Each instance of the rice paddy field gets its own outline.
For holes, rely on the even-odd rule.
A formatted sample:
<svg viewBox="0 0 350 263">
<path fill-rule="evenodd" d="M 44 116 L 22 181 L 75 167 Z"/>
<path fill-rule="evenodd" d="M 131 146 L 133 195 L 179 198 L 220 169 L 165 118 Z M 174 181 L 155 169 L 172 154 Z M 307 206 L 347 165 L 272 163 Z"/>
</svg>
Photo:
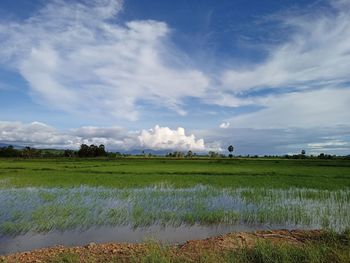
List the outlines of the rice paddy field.
<svg viewBox="0 0 350 263">
<path fill-rule="evenodd" d="M 151 229 L 166 233 L 166 237 L 159 235 L 159 239 L 171 242 L 182 240 L 174 233 L 187 233 L 185 239 L 197 237 L 198 233 L 205 231 L 204 237 L 242 229 L 254 230 L 269 229 L 324 229 L 339 233 L 343 232 L 350 228 L 350 160 L 319 160 L 305 159 L 299 160 L 277 159 L 145 159 L 65 159 L 0 159 L 0 253 L 9 253 L 26 249 L 23 239 L 34 240 L 35 236 L 46 237 L 76 233 L 84 233 L 94 230 L 93 238 L 98 239 L 99 229 L 114 233 L 117 241 L 140 241 L 121 237 L 121 229 L 127 229 L 126 233 L 130 232 Z M 90 239 L 84 239 L 80 242 L 94 241 Z M 188 232 L 194 235 L 189 237 Z"/>
</svg>

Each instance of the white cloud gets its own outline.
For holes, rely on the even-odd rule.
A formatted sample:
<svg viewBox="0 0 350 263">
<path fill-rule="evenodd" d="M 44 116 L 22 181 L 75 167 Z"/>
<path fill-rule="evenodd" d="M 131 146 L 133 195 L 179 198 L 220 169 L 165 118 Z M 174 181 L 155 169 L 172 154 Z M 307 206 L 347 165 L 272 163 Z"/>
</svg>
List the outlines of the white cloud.
<svg viewBox="0 0 350 263">
<path fill-rule="evenodd" d="M 137 105 L 139 101 L 145 101 L 174 110 L 183 116 L 187 112 L 182 106 L 182 99 L 186 97 L 201 97 L 205 92 L 209 84 L 209 79 L 201 72 L 190 67 L 183 55 L 170 44 L 168 37 L 170 30 L 166 23 L 149 20 L 131 21 L 123 24 L 111 22 L 121 9 L 121 1 L 115 0 L 73 2 L 70 1 L 57 0 L 50 2 L 41 10 L 32 17 L 22 22 L 0 22 L 0 61 L 18 71 L 29 83 L 33 97 L 38 102 L 65 111 L 97 115 L 101 114 L 134 120 L 138 118 Z"/>
<path fill-rule="evenodd" d="M 195 136 L 192 134 L 188 136 L 185 133 L 185 129 L 180 127 L 175 130 L 173 130 L 167 127 L 161 127 L 157 125 L 152 129 L 148 130 L 142 130 L 142 131 L 138 138 L 142 147 L 154 149 L 166 149 L 187 150 L 204 151 L 205 147 L 204 140 L 200 139 L 196 140 Z"/>
<path fill-rule="evenodd" d="M 71 130 L 71 134 L 83 138 L 93 138 L 91 137 L 102 138 L 115 137 L 120 134 L 124 134 L 125 132 L 123 128 L 119 127 L 102 127 L 88 126 L 84 126 L 79 128 L 73 129 Z"/>
<path fill-rule="evenodd" d="M 274 19 L 279 18 L 276 22 L 283 26 L 286 32 L 290 32 L 288 38 L 279 45 L 268 46 L 267 51 L 268 55 L 265 61 L 247 68 L 232 67 L 221 74 L 222 88 L 221 96 L 227 100 L 217 99 L 212 102 L 222 106 L 228 106 L 233 107 L 245 105 L 254 105 L 263 108 L 250 114 L 235 115 L 229 122 L 235 127 L 242 128 L 321 127 L 328 127 L 334 125 L 349 125 L 350 123 L 347 113 L 350 109 L 350 77 L 349 73 L 350 63 L 350 6 L 348 1 L 330 1 L 334 8 L 316 10 L 312 13 L 308 12 L 301 14 L 295 13 L 283 16 L 273 16 Z M 255 92 L 268 89 L 270 92 Z M 279 95 L 273 95 L 277 89 Z M 226 95 L 222 90 L 226 90 Z"/>
<path fill-rule="evenodd" d="M 263 63 L 256 65 L 252 69 L 229 70 L 223 73 L 222 78 L 223 83 L 228 89 L 237 93 L 246 92 L 251 90 L 269 88 L 283 89 L 289 87 L 303 89 L 344 83 L 350 81 L 350 75 L 348 74 L 350 66 L 350 5 L 340 5 L 340 0 L 335 9 L 325 13 L 321 11 L 314 10 L 314 14 L 284 16 L 279 22 L 284 24 L 286 30 L 292 31 L 287 41 L 278 46 L 269 46 L 268 51 L 269 55 Z"/>
<path fill-rule="evenodd" d="M 221 123 L 219 127 L 223 129 L 226 129 L 230 127 L 230 123 L 228 122 L 225 122 Z"/>
<path fill-rule="evenodd" d="M 194 135 L 186 135 L 184 129 L 180 128 L 173 130 L 167 127 L 156 126 L 152 129 L 139 132 L 131 132 L 119 127 L 99 127 L 87 126 L 63 132 L 43 123 L 37 122 L 28 123 L 14 122 L 8 122 L 0 121 L 0 142 L 12 144 L 45 148 L 68 148 L 77 149 L 82 144 L 96 144 L 94 145 L 104 144 L 108 149 L 117 150 L 129 150 L 146 148 L 156 150 L 188 150 L 205 151 L 206 147 L 203 139 L 196 139 Z"/>
<path fill-rule="evenodd" d="M 234 145 L 236 154 L 285 154 L 290 152 L 297 153 L 304 149 L 310 154 L 318 154 L 322 152 L 332 154 L 350 154 L 350 126 L 344 127 L 335 127 L 312 129 L 291 128 L 287 129 L 282 128 L 278 129 L 229 128 L 225 129 L 218 128 L 211 130 L 196 130 L 195 135 L 186 135 L 184 128 L 171 129 L 167 127 L 156 126 L 152 129 L 139 131 L 128 131 L 119 127 L 98 127 L 88 126 L 62 131 L 43 123 L 37 122 L 28 123 L 0 121 L 0 142 L 9 144 L 45 148 L 78 149 L 81 143 L 98 145 L 103 144 L 110 150 L 116 150 L 123 151 L 149 149 L 158 150 L 177 150 L 184 151 L 191 150 L 199 152 L 218 151 L 227 154 L 227 145 Z M 198 138 L 205 138 L 205 144 L 203 139 Z"/>
<path fill-rule="evenodd" d="M 157 127 L 137 133 L 132 133 L 119 127 L 83 127 L 63 132 L 41 123 L 0 123 L 0 140 L 5 141 L 29 143 L 41 147 L 45 141 L 49 146 L 78 147 L 80 143 L 103 143 L 115 149 L 152 148 L 164 149 L 171 147 L 182 149 L 226 149 L 230 143 L 236 146 L 237 153 L 252 154 L 299 152 L 303 148 L 311 150 L 319 144 L 331 152 L 333 148 L 325 143 L 348 140 L 350 121 L 348 114 L 350 102 L 350 6 L 347 0 L 330 1 L 334 9 L 316 10 L 312 13 L 306 11 L 301 15 L 287 15 L 275 22 L 283 26 L 286 32 L 290 32 L 289 37 L 276 46 L 268 46 L 266 60 L 248 67 L 233 64 L 223 70 L 219 65 L 210 78 L 200 70 L 192 67 L 185 56 L 170 42 L 171 30 L 166 23 L 152 20 L 117 22 L 122 5 L 118 0 L 90 0 L 74 1 L 54 0 L 29 19 L 19 22 L 0 21 L 0 62 L 21 74 L 28 82 L 34 99 L 51 107 L 88 116 L 113 116 L 135 120 L 139 116 L 141 102 L 171 109 L 182 115 L 186 114 L 184 99 L 189 97 L 199 98 L 200 103 L 230 107 L 247 106 L 235 112 L 230 120 L 224 107 L 216 112 L 225 112 L 224 121 L 211 135 L 208 131 L 195 133 L 200 139 L 185 134 L 184 130 L 172 130 L 166 127 Z M 349 150 L 348 145 L 338 145 L 342 154 Z M 252 110 L 248 105 L 255 105 L 256 112 L 244 113 Z M 323 137 L 335 134 L 332 140 Z"/>
<path fill-rule="evenodd" d="M 272 128 L 268 129 L 260 128 L 231 128 L 223 129 L 219 128 L 202 130 L 195 130 L 196 135 L 205 138 L 207 149 L 214 145 L 224 153 L 228 154 L 227 147 L 232 144 L 235 148 L 235 154 L 240 155 L 257 155 L 274 155 L 276 154 L 281 155 L 291 153 L 299 153 L 304 148 L 308 154 L 314 154 L 323 152 L 328 154 L 347 155 L 350 153 L 350 126 L 336 127 L 320 127 L 316 129 L 302 128 Z"/>
<path fill-rule="evenodd" d="M 323 89 L 304 92 L 296 92 L 278 96 L 273 96 L 262 99 L 260 103 L 266 108 L 252 113 L 241 114 L 230 119 L 231 126 L 243 128 L 277 128 L 300 127 L 306 128 L 329 127 L 333 127 L 343 125 L 350 126 L 349 110 L 350 100 L 350 89 Z"/>
<path fill-rule="evenodd" d="M 22 145 L 34 145 L 57 146 L 76 147 L 78 142 L 77 139 L 69 135 L 59 132 L 54 128 L 43 123 L 37 122 L 28 123 L 14 122 L 6 122 L 0 121 L 0 140 L 1 142 L 17 144 Z"/>
<path fill-rule="evenodd" d="M 206 76 L 201 70 L 192 67 L 188 57 L 181 53 L 170 40 L 171 30 L 166 23 L 152 20 L 129 21 L 125 23 L 117 22 L 118 14 L 122 8 L 122 2 L 117 0 L 90 1 L 86 0 L 77 2 L 73 1 L 56 0 L 50 2 L 30 18 L 19 22 L 1 21 L 0 26 L 0 61 L 20 73 L 30 85 L 33 98 L 38 102 L 60 110 L 92 116 L 111 116 L 133 120 L 137 120 L 143 102 L 170 109 L 181 115 L 188 113 L 183 105 L 186 98 L 199 98 L 202 102 L 228 107 L 236 107 L 254 105 L 269 106 L 260 99 L 265 95 L 240 97 L 241 93 L 249 95 L 250 91 L 267 88 L 282 89 L 287 92 L 286 87 L 301 90 L 336 87 L 350 81 L 348 70 L 350 66 L 350 6 L 343 0 L 332 2 L 334 8 L 328 12 L 318 11 L 313 14 L 286 16 L 275 22 L 281 24 L 291 32 L 289 38 L 283 43 L 277 46 L 269 46 L 267 60 L 250 68 L 241 68 L 235 64 L 226 71 L 219 67 L 212 75 L 220 78 Z"/>
<path fill-rule="evenodd" d="M 324 139 L 324 141 L 321 141 L 307 144 L 306 147 L 308 149 L 307 153 L 313 155 L 318 155 L 321 153 L 332 154 L 330 155 L 341 153 L 344 155 L 349 155 L 350 149 L 350 141 L 345 141 L 343 140 L 344 138 L 340 139 L 336 139 L 330 140 Z"/>
<path fill-rule="evenodd" d="M 329 146 L 344 146 L 348 144 L 347 142 L 340 140 L 333 140 L 331 141 L 315 143 L 309 143 L 308 146 L 312 148 L 323 148 Z"/>
</svg>

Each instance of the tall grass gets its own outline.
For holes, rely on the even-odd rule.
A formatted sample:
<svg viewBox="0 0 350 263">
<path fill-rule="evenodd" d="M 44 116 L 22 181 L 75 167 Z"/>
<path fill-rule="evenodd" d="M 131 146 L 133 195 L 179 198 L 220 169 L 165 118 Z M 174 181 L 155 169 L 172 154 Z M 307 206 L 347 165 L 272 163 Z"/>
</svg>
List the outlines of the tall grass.
<svg viewBox="0 0 350 263">
<path fill-rule="evenodd" d="M 257 228 L 266 226 L 282 228 L 321 228 L 342 231 L 350 226 L 350 190 L 322 190 L 293 188 L 289 189 L 225 188 L 218 188 L 199 185 L 188 188 L 174 188 L 170 186 L 163 185 L 152 187 L 125 189 L 83 187 L 73 188 L 18 188 L 4 189 L 0 190 L 0 234 L 18 234 L 30 231 L 37 232 L 46 232 L 54 230 L 85 229 L 95 226 L 109 226 L 128 225 L 132 227 L 141 227 L 153 225 L 174 226 L 199 224 L 204 225 L 218 224 L 237 225 L 251 225 Z"/>
<path fill-rule="evenodd" d="M 225 263 L 285 263 L 346 263 L 350 262 L 350 236 L 348 231 L 341 234 L 326 233 L 317 240 L 311 240 L 298 244 L 292 244 L 282 241 L 278 243 L 273 243 L 269 241 L 258 241 L 254 246 L 243 246 L 238 248 L 232 249 L 213 250 L 209 247 L 205 247 L 197 251 L 193 251 L 189 254 L 180 250 L 175 247 L 166 246 L 153 242 L 147 243 L 143 254 L 137 251 L 131 250 L 126 253 L 122 259 L 114 256 L 110 258 L 101 256 L 91 256 L 91 258 L 85 258 L 85 262 L 127 262 L 134 263 L 138 262 L 147 263 L 188 263 L 192 262 Z M 70 263 L 80 262 L 78 254 L 67 253 L 63 253 L 51 259 L 47 262 L 61 263 L 65 262 Z"/>
</svg>

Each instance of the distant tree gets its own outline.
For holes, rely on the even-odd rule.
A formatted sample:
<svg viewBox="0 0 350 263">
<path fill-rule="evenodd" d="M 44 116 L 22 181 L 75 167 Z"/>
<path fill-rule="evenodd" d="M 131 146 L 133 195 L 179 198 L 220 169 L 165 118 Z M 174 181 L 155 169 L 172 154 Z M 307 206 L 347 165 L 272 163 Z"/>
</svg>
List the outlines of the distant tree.
<svg viewBox="0 0 350 263">
<path fill-rule="evenodd" d="M 79 157 L 87 157 L 89 154 L 89 146 L 85 144 L 81 144 L 80 148 L 77 153 Z"/>
<path fill-rule="evenodd" d="M 105 148 L 106 147 L 102 144 L 100 144 L 98 148 L 98 156 L 106 156 L 107 154 Z"/>
<path fill-rule="evenodd" d="M 186 155 L 187 158 L 192 158 L 193 156 L 193 152 L 190 150 L 189 150 Z"/>
<path fill-rule="evenodd" d="M 214 151 L 209 151 L 209 153 L 208 153 L 210 158 L 218 158 L 219 157 L 219 153 Z"/>
<path fill-rule="evenodd" d="M 231 144 L 228 148 L 229 153 L 230 151 L 229 157 L 232 158 L 233 157 L 232 153 L 234 150 L 234 148 Z"/>
<path fill-rule="evenodd" d="M 320 153 L 318 157 L 320 159 L 332 159 L 337 157 L 335 155 L 333 156 L 329 154 L 321 153 Z"/>
<path fill-rule="evenodd" d="M 11 145 L 10 145 L 6 147 L 1 147 L 0 150 L 0 157 L 20 157 L 21 155 L 21 151 L 16 149 Z"/>
<path fill-rule="evenodd" d="M 74 157 L 74 151 L 72 150 L 65 150 L 63 156 L 66 157 Z"/>
<path fill-rule="evenodd" d="M 97 146 L 93 144 L 89 146 L 85 144 L 82 144 L 78 152 L 78 156 L 81 157 L 95 157 L 106 156 L 107 154 L 107 152 L 105 150 L 105 146 L 102 144 L 98 146 Z"/>
<path fill-rule="evenodd" d="M 99 155 L 99 150 L 98 146 L 97 146 L 93 144 L 89 146 L 90 150 L 89 148 L 90 152 L 90 156 L 88 157 L 98 157 Z"/>
<path fill-rule="evenodd" d="M 176 155 L 177 158 L 183 158 L 184 157 L 184 153 L 180 151 L 178 151 Z"/>
<path fill-rule="evenodd" d="M 167 155 L 168 157 L 183 158 L 185 156 L 183 152 L 179 151 L 174 151 L 176 152 L 170 153 Z"/>
<path fill-rule="evenodd" d="M 123 156 L 124 155 L 120 152 L 116 152 L 115 154 L 114 152 L 114 156 L 117 158 L 119 158 Z"/>
<path fill-rule="evenodd" d="M 22 150 L 22 156 L 26 158 L 30 158 L 39 156 L 40 154 L 40 152 L 35 149 L 28 146 L 26 147 Z"/>
</svg>

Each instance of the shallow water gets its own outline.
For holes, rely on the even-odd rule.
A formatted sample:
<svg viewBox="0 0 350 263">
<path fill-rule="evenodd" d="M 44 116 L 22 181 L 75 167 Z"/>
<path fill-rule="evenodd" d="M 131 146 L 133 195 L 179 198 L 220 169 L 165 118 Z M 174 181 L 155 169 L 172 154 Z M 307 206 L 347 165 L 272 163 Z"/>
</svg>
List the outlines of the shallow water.
<svg viewBox="0 0 350 263">
<path fill-rule="evenodd" d="M 250 232 L 258 230 L 262 230 L 281 229 L 281 226 L 253 225 L 227 225 L 205 226 L 198 225 L 188 226 L 183 225 L 178 227 L 165 227 L 153 225 L 145 228 L 133 228 L 129 226 L 105 227 L 92 228 L 84 231 L 75 230 L 59 232 L 59 231 L 38 234 L 38 233 L 29 232 L 23 235 L 13 236 L 6 236 L 0 237 L 0 254 L 4 255 L 17 252 L 30 251 L 30 250 L 60 245 L 67 246 L 82 246 L 92 242 L 97 243 L 119 242 L 138 243 L 150 240 L 155 240 L 167 244 L 183 243 L 189 240 L 198 239 L 202 239 L 232 232 Z"/>
<path fill-rule="evenodd" d="M 198 185 L 190 188 L 173 188 L 169 186 L 159 186 L 129 189 L 114 189 L 98 187 L 56 188 L 34 188 L 0 189 L 0 253 L 7 253 L 54 245 L 83 245 L 90 242 L 139 242 L 152 236 L 161 241 L 173 243 L 202 238 L 234 231 L 252 231 L 264 229 L 319 229 L 324 228 L 340 231 L 350 227 L 350 190 L 338 190 L 334 191 L 296 188 L 287 189 L 219 188 Z"/>
</svg>

